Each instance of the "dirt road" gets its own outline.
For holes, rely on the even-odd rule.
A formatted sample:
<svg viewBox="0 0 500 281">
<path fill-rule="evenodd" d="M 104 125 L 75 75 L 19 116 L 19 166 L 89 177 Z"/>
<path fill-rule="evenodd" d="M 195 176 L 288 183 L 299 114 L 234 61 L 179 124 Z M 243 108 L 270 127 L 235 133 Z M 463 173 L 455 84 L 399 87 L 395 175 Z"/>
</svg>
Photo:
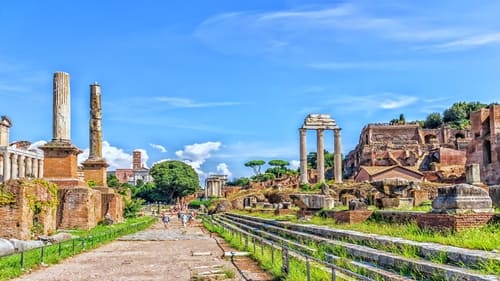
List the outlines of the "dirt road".
<svg viewBox="0 0 500 281">
<path fill-rule="evenodd" d="M 270 276 L 262 272 L 252 261 L 247 258 L 235 263 L 222 258 L 224 250 L 231 250 L 221 241 L 217 242 L 216 238 L 211 238 L 209 234 L 203 232 L 200 226 L 195 225 L 184 228 L 177 220 L 173 220 L 166 230 L 160 222 L 147 230 L 123 237 L 119 240 L 99 248 L 68 259 L 59 264 L 27 274 L 15 280 L 42 280 L 46 281 L 81 280 L 175 280 L 183 281 L 197 280 L 193 277 L 201 272 L 216 271 L 230 271 L 235 273 L 234 277 L 223 280 L 271 280 Z M 211 254 L 198 256 L 204 252 Z"/>
</svg>

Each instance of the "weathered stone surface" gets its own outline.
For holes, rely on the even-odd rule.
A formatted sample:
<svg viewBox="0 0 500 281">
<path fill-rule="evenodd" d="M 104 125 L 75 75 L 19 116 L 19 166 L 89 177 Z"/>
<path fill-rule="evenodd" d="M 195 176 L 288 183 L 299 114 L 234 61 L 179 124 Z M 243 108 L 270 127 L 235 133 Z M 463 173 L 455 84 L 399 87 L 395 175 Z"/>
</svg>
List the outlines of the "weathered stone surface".
<svg viewBox="0 0 500 281">
<path fill-rule="evenodd" d="M 443 231 L 450 230 L 455 231 L 459 231 L 475 227 L 480 227 L 484 226 L 493 219 L 494 213 L 480 213 L 458 214 L 450 214 L 430 213 L 425 214 L 417 215 L 417 223 L 419 227 L 425 229 L 425 228 L 430 229 Z"/>
<path fill-rule="evenodd" d="M 239 199 L 232 200 L 231 203 L 233 209 L 235 209 L 239 210 L 244 209 L 244 199 L 242 198 L 237 198 Z"/>
<path fill-rule="evenodd" d="M 325 195 L 307 194 L 292 194 L 291 193 L 290 198 L 294 200 L 294 204 L 298 206 L 302 209 L 313 210 L 319 210 L 323 208 L 333 208 L 334 206 L 334 199 Z"/>
<path fill-rule="evenodd" d="M 349 210 L 367 210 L 367 208 L 368 206 L 366 201 L 367 200 L 359 198 L 361 199 L 353 199 L 349 201 Z"/>
<path fill-rule="evenodd" d="M 337 222 L 342 223 L 354 224 L 363 222 L 366 220 L 372 215 L 373 211 L 365 210 L 351 210 L 347 211 L 338 211 L 333 213 L 333 217 Z"/>
<path fill-rule="evenodd" d="M 42 235 L 38 236 L 38 239 L 44 242 L 56 243 L 72 239 L 73 238 L 71 234 L 63 232 L 50 236 L 46 236 Z"/>
<path fill-rule="evenodd" d="M 0 238 L 0 257 L 3 256 L 9 255 L 15 252 L 15 250 L 14 246 L 10 241 L 6 239 Z"/>
<path fill-rule="evenodd" d="M 22 240 L 14 239 L 10 239 L 10 241 L 13 245 L 16 252 L 20 252 L 25 251 L 30 249 L 39 248 L 45 245 L 43 241 L 37 240 L 26 241 Z"/>
<path fill-rule="evenodd" d="M 58 219 L 58 228 L 67 229 L 79 228 L 82 229 L 90 229 L 95 226 L 102 218 L 102 209 L 101 192 L 87 187 L 70 187 L 68 188 L 60 188 L 58 194 L 59 198 Z"/>
<path fill-rule="evenodd" d="M 497 208 L 500 207 L 500 185 L 489 186 L 489 194 L 492 201 L 493 206 Z"/>
<path fill-rule="evenodd" d="M 438 197 L 433 201 L 432 206 L 432 213 L 472 213 L 493 212 L 491 199 L 486 191 L 476 186 L 465 184 L 459 184 L 453 186 L 441 188 L 438 189 Z"/>
</svg>

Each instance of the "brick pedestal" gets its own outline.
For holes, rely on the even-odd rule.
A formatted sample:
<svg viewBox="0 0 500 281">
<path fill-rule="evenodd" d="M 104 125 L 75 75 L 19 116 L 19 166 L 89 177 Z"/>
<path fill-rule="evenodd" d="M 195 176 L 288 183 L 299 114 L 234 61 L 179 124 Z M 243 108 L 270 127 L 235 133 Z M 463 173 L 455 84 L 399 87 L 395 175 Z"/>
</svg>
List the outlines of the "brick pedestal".
<svg viewBox="0 0 500 281">
<path fill-rule="evenodd" d="M 101 192 L 101 218 L 104 218 L 105 214 L 109 214 L 115 223 L 119 223 L 124 221 L 123 212 L 124 207 L 124 203 L 123 196 L 111 188 L 105 187 L 97 187 L 93 188 Z"/>
<path fill-rule="evenodd" d="M 77 155 L 81 153 L 81 150 L 69 143 L 62 143 L 52 142 L 40 147 L 44 152 L 44 173 L 43 171 L 44 178 L 51 179 L 78 179 L 78 170 Z"/>
<path fill-rule="evenodd" d="M 333 213 L 333 217 L 337 223 L 343 223 L 354 224 L 363 222 L 366 220 L 372 215 L 373 211 L 365 210 L 350 210 L 346 211 L 338 211 Z"/>
<path fill-rule="evenodd" d="M 84 179 L 87 184 L 90 180 L 91 181 L 95 182 L 97 186 L 107 186 L 107 175 L 106 168 L 110 166 L 103 160 L 102 159 L 98 160 L 91 160 L 89 159 L 82 163 L 84 174 Z"/>
<path fill-rule="evenodd" d="M 420 228 L 425 228 L 442 231 L 450 230 L 453 231 L 458 231 L 474 227 L 481 227 L 486 225 L 489 221 L 493 219 L 495 213 L 482 213 L 460 214 L 440 214 L 428 213 L 426 214 L 421 214 L 417 216 L 417 223 Z"/>
</svg>

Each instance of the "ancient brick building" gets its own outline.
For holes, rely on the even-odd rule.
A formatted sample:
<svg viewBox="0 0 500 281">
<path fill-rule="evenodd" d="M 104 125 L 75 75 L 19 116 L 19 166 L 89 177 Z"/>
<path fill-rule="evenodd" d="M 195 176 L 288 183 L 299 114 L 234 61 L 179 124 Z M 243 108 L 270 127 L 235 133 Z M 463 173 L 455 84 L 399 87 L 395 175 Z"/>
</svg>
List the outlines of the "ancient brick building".
<svg viewBox="0 0 500 281">
<path fill-rule="evenodd" d="M 500 105 L 490 105 L 489 108 L 484 108 L 472 113 L 470 117 L 471 121 L 471 130 L 473 138 L 467 149 L 467 164 L 479 164 L 482 181 L 491 185 L 496 184 L 500 184 Z"/>
<path fill-rule="evenodd" d="M 410 167 L 415 170 L 424 171 L 435 171 L 443 169 L 447 170 L 450 165 L 454 167 L 453 171 L 459 175 L 464 174 L 464 168 L 467 146 L 471 140 L 471 135 L 470 130 L 456 130 L 446 126 L 436 129 L 425 129 L 421 127 L 416 123 L 410 123 L 408 124 L 370 124 L 364 127 L 361 132 L 359 142 L 355 149 L 348 154 L 344 160 L 344 176 L 352 177 L 359 171 L 361 166 L 399 166 Z"/>
<path fill-rule="evenodd" d="M 132 169 L 117 169 L 114 173 L 120 183 L 128 183 L 134 185 L 136 185 L 139 180 L 143 181 L 144 183 L 152 181 L 152 177 L 149 174 L 149 169 L 145 167 L 142 163 L 142 152 L 136 149 L 133 153 Z M 111 171 L 110 174 L 114 174 Z"/>
</svg>

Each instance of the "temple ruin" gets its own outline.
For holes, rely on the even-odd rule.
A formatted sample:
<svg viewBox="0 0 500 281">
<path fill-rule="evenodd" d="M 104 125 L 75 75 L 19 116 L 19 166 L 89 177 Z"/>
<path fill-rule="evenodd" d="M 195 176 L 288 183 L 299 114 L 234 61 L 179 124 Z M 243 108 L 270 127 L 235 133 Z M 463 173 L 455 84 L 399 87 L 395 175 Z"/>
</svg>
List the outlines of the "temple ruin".
<svg viewBox="0 0 500 281">
<path fill-rule="evenodd" d="M 362 166 L 397 166 L 410 168 L 422 172 L 428 171 L 433 173 L 426 174 L 432 181 L 432 176 L 437 174 L 436 180 L 456 179 L 460 178 L 465 182 L 465 167 L 467 146 L 472 139 L 470 130 L 455 130 L 448 126 L 443 126 L 437 129 L 424 129 L 417 123 L 410 123 L 406 124 L 369 124 L 362 129 L 358 143 L 355 149 L 348 153 L 343 162 L 345 177 L 354 177 L 360 170 Z"/>
<path fill-rule="evenodd" d="M 6 182 L 12 179 L 37 178 L 42 178 L 44 169 L 43 164 L 43 154 L 34 149 L 30 149 L 31 143 L 26 141 L 20 141 L 11 144 L 9 138 L 9 131 L 12 126 L 11 120 L 6 116 L 0 116 L 0 182 Z"/>
<path fill-rule="evenodd" d="M 227 175 L 209 175 L 205 181 L 205 196 L 206 198 L 215 197 L 224 197 L 224 188 L 227 181 Z"/>
<path fill-rule="evenodd" d="M 338 127 L 334 119 L 333 120 L 329 114 L 309 114 L 305 119 L 303 125 L 299 128 L 300 138 L 300 184 L 309 184 L 307 168 L 307 130 L 316 130 L 317 136 L 317 172 L 318 176 L 317 181 L 318 183 L 325 182 L 324 151 L 324 130 L 332 130 L 334 133 L 334 176 L 335 182 L 340 183 L 342 182 L 342 169 L 341 146 L 341 137 L 340 132 L 341 128 Z"/>
</svg>

